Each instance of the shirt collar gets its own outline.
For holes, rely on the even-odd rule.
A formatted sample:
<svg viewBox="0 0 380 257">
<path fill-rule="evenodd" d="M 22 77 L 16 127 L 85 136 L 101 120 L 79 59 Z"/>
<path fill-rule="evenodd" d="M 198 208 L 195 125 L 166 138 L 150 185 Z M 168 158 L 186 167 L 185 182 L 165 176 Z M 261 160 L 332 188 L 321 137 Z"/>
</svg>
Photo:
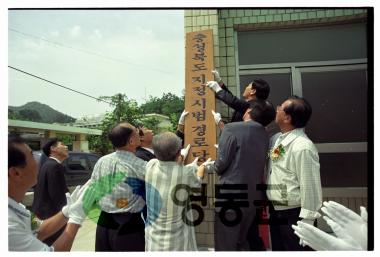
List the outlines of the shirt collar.
<svg viewBox="0 0 380 257">
<path fill-rule="evenodd" d="M 280 135 L 278 141 L 279 139 L 279 144 L 283 145 L 281 146 L 286 146 L 289 144 L 298 137 L 304 135 L 304 128 L 297 128 L 285 133 L 284 133 Z"/>
<path fill-rule="evenodd" d="M 154 154 L 154 153 L 153 149 L 146 147 L 140 147 L 148 151 L 153 154 Z"/>
<path fill-rule="evenodd" d="M 121 150 L 117 150 L 115 151 L 116 155 L 127 156 L 135 156 L 134 153 L 133 153 L 129 151 Z"/>
<path fill-rule="evenodd" d="M 24 218 L 28 218 L 30 217 L 30 213 L 25 207 L 25 206 L 20 203 L 17 202 L 13 199 L 9 197 L 8 198 L 8 208 L 12 209 L 18 215 Z"/>
<path fill-rule="evenodd" d="M 56 158 L 51 156 L 48 158 L 50 158 L 56 161 L 61 164 L 62 162 Z"/>
</svg>

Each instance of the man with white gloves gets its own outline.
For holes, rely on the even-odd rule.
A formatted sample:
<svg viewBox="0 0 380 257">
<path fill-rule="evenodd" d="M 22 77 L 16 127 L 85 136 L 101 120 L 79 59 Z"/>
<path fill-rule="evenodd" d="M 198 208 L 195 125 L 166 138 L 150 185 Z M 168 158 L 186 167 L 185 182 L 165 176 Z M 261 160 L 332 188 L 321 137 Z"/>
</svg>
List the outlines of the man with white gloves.
<svg viewBox="0 0 380 257">
<path fill-rule="evenodd" d="M 294 224 L 292 227 L 296 235 L 303 240 L 304 244 L 309 246 L 315 250 L 336 250 L 340 251 L 345 250 L 368 250 L 367 239 L 367 212 L 365 207 L 360 207 L 361 212 L 360 216 L 351 210 L 338 203 L 331 201 L 323 203 L 322 211 L 326 216 L 323 217 L 331 228 L 336 236 L 331 235 L 324 232 L 317 228 L 302 222 L 298 222 L 296 227 Z"/>
<path fill-rule="evenodd" d="M 230 122 L 243 121 L 243 116 L 249 107 L 249 101 L 260 99 L 265 100 L 269 97 L 270 88 L 269 84 L 264 80 L 260 79 L 256 79 L 247 85 L 242 95 L 244 99 L 240 99 L 233 95 L 228 89 L 222 80 L 217 70 L 213 70 L 212 72 L 216 81 L 207 81 L 206 86 L 212 89 L 215 93 L 216 98 L 222 101 L 230 107 L 235 110 L 232 117 Z M 220 118 L 217 124 L 222 130 L 224 127 L 221 120 Z M 221 115 L 217 113 L 213 113 L 215 121 L 217 121 L 216 115 Z"/>
<path fill-rule="evenodd" d="M 79 228 L 84 220 L 86 216 L 82 206 L 82 202 L 86 188 L 77 188 L 71 196 L 68 204 L 58 213 L 50 218 L 43 221 L 39 228 L 32 228 L 33 224 L 30 213 L 21 202 L 28 189 L 37 183 L 37 175 L 38 173 L 37 164 L 33 157 L 31 150 L 22 138 L 15 136 L 9 136 L 8 141 L 8 251 L 69 251 Z M 66 223 L 67 225 L 64 231 L 58 239 L 51 246 L 45 245 L 42 241 L 62 228 Z"/>
</svg>

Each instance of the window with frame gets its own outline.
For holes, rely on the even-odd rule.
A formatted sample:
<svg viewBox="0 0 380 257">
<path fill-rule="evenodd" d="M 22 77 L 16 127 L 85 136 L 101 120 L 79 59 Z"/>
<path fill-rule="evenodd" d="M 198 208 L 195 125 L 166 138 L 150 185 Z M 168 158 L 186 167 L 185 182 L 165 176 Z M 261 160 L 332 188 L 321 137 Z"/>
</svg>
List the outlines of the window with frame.
<svg viewBox="0 0 380 257">
<path fill-rule="evenodd" d="M 306 128 L 306 132 L 318 149 L 320 158 L 322 185 L 330 187 L 367 187 L 367 94 L 368 90 L 367 67 L 367 36 L 366 24 L 362 23 L 353 24 L 337 25 L 309 28 L 280 29 L 240 32 L 236 32 L 235 37 L 238 48 L 237 60 L 239 75 L 237 79 L 240 86 L 240 92 L 243 92 L 246 85 L 256 78 L 261 78 L 267 81 L 272 88 L 268 100 L 272 102 L 274 106 L 279 105 L 288 97 L 295 94 L 306 98 L 312 106 L 313 114 Z M 271 135 L 279 131 L 278 127 L 273 121 L 268 128 Z"/>
</svg>

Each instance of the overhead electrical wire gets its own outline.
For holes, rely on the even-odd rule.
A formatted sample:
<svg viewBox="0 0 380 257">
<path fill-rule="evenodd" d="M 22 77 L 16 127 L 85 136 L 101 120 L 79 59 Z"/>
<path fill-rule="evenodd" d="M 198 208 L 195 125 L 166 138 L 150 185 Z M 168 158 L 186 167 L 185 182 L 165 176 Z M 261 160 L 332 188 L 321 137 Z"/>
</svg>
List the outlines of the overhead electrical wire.
<svg viewBox="0 0 380 257">
<path fill-rule="evenodd" d="M 112 103 L 104 100 L 90 95 L 76 90 L 70 88 L 54 82 L 41 77 L 30 73 L 20 69 L 8 65 L 8 67 L 12 69 L 27 75 L 44 81 L 49 83 L 60 87 L 74 92 L 91 98 L 95 99 L 95 100 L 104 102 L 111 105 L 115 105 Z"/>
<path fill-rule="evenodd" d="M 117 62 L 122 63 L 129 65 L 138 66 L 163 73 L 167 74 L 171 74 L 173 73 L 163 70 L 152 67 L 145 66 L 140 64 L 137 64 L 120 59 L 119 59 L 101 54 L 94 52 L 82 49 L 77 48 L 57 42 L 49 40 L 45 38 L 27 33 L 11 28 L 8 28 L 10 31 L 29 37 L 43 41 L 47 42 L 48 43 L 53 44 L 60 47 L 67 48 L 77 51 L 107 59 Z"/>
</svg>

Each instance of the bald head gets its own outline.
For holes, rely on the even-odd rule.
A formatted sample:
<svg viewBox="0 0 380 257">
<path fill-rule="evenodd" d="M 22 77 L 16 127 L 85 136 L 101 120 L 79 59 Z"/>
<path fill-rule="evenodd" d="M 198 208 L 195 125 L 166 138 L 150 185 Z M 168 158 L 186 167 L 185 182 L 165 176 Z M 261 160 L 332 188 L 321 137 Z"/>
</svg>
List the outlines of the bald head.
<svg viewBox="0 0 380 257">
<path fill-rule="evenodd" d="M 111 130 L 108 135 L 108 137 L 112 144 L 115 148 L 119 148 L 127 146 L 128 143 L 131 138 L 136 131 L 135 127 L 129 123 L 125 122 L 118 124 L 114 127 Z"/>
</svg>

